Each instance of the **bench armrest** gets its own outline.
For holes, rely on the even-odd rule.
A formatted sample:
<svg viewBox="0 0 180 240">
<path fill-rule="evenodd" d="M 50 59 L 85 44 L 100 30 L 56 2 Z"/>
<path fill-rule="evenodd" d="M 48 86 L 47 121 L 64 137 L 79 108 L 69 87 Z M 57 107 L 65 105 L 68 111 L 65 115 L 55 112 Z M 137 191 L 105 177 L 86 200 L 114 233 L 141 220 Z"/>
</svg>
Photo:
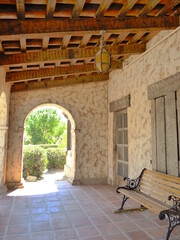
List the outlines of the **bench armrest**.
<svg viewBox="0 0 180 240">
<path fill-rule="evenodd" d="M 170 195 L 168 198 L 169 202 L 171 199 L 173 202 L 173 204 L 172 209 L 175 210 L 180 211 L 180 198 L 173 195 Z"/>
<path fill-rule="evenodd" d="M 122 187 L 118 187 L 116 190 L 117 193 L 121 193 L 120 192 L 119 190 L 121 189 L 134 190 L 138 187 L 143 173 L 146 169 L 147 168 L 144 168 L 141 173 L 139 177 L 135 179 L 125 178 L 124 177 L 124 182 L 126 179 L 127 183 L 126 185 Z"/>
</svg>

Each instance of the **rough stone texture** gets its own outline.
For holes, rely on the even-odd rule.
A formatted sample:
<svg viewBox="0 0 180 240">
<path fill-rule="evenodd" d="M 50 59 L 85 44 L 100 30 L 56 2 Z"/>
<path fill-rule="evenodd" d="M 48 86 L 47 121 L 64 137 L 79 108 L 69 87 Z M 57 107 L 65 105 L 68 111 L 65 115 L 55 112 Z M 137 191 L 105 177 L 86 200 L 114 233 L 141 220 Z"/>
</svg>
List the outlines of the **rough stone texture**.
<svg viewBox="0 0 180 240">
<path fill-rule="evenodd" d="M 26 179 L 26 181 L 32 182 L 36 182 L 37 181 L 37 177 L 35 176 L 28 176 Z"/>
<path fill-rule="evenodd" d="M 4 187 L 5 180 L 6 174 L 6 167 L 7 151 L 8 131 L 9 114 L 9 110 L 10 90 L 10 85 L 5 83 L 5 73 L 4 69 L 0 68 L 0 112 L 0 193 L 3 191 Z"/>
<path fill-rule="evenodd" d="M 167 37 L 158 45 L 150 49 L 144 54 L 138 58 L 137 58 L 135 62 L 131 63 L 122 70 L 114 71 L 110 75 L 110 80 L 108 83 L 108 99 L 109 103 L 129 94 L 131 97 L 131 107 L 128 108 L 128 123 L 129 131 L 128 135 L 129 147 L 129 177 L 136 177 L 145 166 L 151 170 L 152 166 L 150 162 L 152 158 L 151 133 L 151 114 L 150 116 L 151 105 L 147 98 L 147 86 L 151 84 L 167 77 L 180 71 L 180 27 L 173 32 L 171 36 Z M 109 183 L 115 183 L 115 163 L 116 163 L 113 151 L 113 113 L 109 113 L 108 128 L 108 155 Z M 159 33 L 152 42 L 150 42 L 148 46 L 150 47 L 157 42 L 162 40 L 162 36 L 167 35 L 163 30 L 163 33 Z"/>
<path fill-rule="evenodd" d="M 7 164 L 7 183 L 19 183 L 21 180 L 22 152 L 23 133 L 24 121 L 30 111 L 42 104 L 55 104 L 60 106 L 65 109 L 67 109 L 74 119 L 75 125 L 74 133 L 76 141 L 76 152 L 75 156 L 76 166 L 74 174 L 74 178 L 80 182 L 84 180 L 91 182 L 95 179 L 101 181 L 107 178 L 107 125 L 108 116 L 107 109 L 108 109 L 107 102 L 107 82 L 98 83 L 80 84 L 75 86 L 71 86 L 23 92 L 15 93 L 11 94 L 10 122 L 9 135 L 8 163 Z"/>
</svg>

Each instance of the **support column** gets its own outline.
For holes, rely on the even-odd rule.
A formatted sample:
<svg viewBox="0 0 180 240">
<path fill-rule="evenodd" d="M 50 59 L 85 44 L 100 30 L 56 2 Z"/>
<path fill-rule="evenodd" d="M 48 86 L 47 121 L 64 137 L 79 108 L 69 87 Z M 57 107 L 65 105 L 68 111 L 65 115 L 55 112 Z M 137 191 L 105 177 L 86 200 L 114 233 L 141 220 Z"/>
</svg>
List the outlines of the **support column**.
<svg viewBox="0 0 180 240">
<path fill-rule="evenodd" d="M 5 82 L 5 70 L 2 68 L 0 68 L 0 194 L 2 194 L 6 189 L 5 185 L 6 175 L 6 168 L 7 156 L 8 136 L 9 115 L 9 111 L 10 93 L 10 88 L 11 86 Z"/>
</svg>

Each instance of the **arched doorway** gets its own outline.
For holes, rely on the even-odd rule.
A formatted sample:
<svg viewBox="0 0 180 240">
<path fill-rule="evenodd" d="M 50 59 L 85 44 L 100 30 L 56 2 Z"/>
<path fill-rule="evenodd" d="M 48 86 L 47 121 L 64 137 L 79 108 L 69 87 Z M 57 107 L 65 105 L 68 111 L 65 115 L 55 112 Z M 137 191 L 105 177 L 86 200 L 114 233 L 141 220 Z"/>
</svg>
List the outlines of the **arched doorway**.
<svg viewBox="0 0 180 240">
<path fill-rule="evenodd" d="M 76 175 L 76 140 L 75 127 L 75 123 L 74 119 L 72 115 L 68 110 L 61 106 L 57 104 L 50 103 L 46 103 L 44 104 L 40 104 L 34 107 L 31 107 L 24 118 L 22 123 L 23 127 L 17 127 L 17 129 L 15 129 L 18 148 L 17 146 L 12 156 L 13 162 L 13 166 L 8 160 L 7 173 L 7 186 L 10 188 L 18 187 L 22 187 L 23 183 L 22 175 L 23 161 L 23 147 L 24 125 L 27 118 L 34 110 L 44 106 L 45 107 L 54 107 L 60 109 L 62 112 L 66 117 L 68 121 L 69 130 L 68 131 L 68 136 L 70 144 L 68 142 L 68 146 L 66 162 L 64 169 L 66 176 L 70 182 L 73 182 Z"/>
</svg>

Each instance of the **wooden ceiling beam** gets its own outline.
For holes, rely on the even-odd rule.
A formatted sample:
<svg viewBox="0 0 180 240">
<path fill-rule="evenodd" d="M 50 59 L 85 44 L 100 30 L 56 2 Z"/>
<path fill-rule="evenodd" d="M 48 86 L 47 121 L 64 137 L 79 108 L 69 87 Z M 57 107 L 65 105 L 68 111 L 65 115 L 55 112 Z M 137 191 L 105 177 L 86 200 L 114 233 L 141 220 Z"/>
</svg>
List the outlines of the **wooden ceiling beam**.
<svg viewBox="0 0 180 240">
<path fill-rule="evenodd" d="M 92 64 L 76 65 L 72 65 L 69 67 L 48 68 L 46 68 L 38 70 L 33 70 L 17 72 L 10 72 L 6 73 L 6 82 L 18 82 L 27 80 L 28 81 L 34 79 L 45 78 L 50 77 L 54 77 L 68 75 L 83 74 L 88 73 L 97 72 L 96 68 L 95 68 L 94 64 L 90 63 Z M 114 69 L 118 69 L 122 68 L 122 63 L 118 62 L 112 62 L 111 65 L 111 70 Z"/>
<path fill-rule="evenodd" d="M 21 50 L 22 52 L 26 52 L 26 38 L 23 36 L 21 36 L 20 39 L 20 44 Z"/>
<path fill-rule="evenodd" d="M 158 14 L 166 14 L 169 10 L 170 9 L 174 8 L 175 6 L 179 4 L 179 0 L 170 0 L 169 3 L 164 6 L 164 8 L 162 8 Z"/>
<path fill-rule="evenodd" d="M 86 1 L 87 0 L 76 0 L 76 2 L 73 9 L 72 16 L 74 18 L 78 18 L 83 9 L 84 5 Z"/>
<path fill-rule="evenodd" d="M 16 65 L 16 66 L 24 64 L 32 63 L 49 62 L 55 62 L 60 60 L 81 59 L 93 58 L 99 49 L 98 47 L 93 47 L 89 48 L 85 48 L 69 49 L 64 49 L 53 51 L 32 52 L 17 54 L 12 55 L 8 55 L 0 54 L 0 65 Z M 111 46 L 107 46 L 106 48 L 111 55 L 117 55 L 134 54 L 143 53 L 146 49 L 146 45 L 144 44 L 134 44 L 130 45 L 124 44 L 126 45 Z"/>
<path fill-rule="evenodd" d="M 136 4 L 137 0 L 127 0 L 126 2 L 120 10 L 118 14 L 118 17 L 122 17 L 127 16 L 125 15 L 129 12 L 128 11 L 132 9 L 135 4 Z"/>
<path fill-rule="evenodd" d="M 62 19 L 64 20 L 48 19 L 44 20 L 39 18 L 38 21 L 36 19 L 18 20 L 0 20 L 0 36 L 6 35 L 10 35 L 13 37 L 20 34 L 34 34 L 35 37 L 40 37 L 40 34 L 44 34 L 44 36 L 48 36 L 48 34 L 69 34 L 78 33 L 82 34 L 83 32 L 88 33 L 99 32 L 103 30 L 107 32 L 130 31 L 129 32 L 142 30 L 143 31 L 157 30 L 159 29 L 163 30 L 164 29 L 171 29 L 175 28 L 179 26 L 179 16 L 164 16 L 160 17 L 145 17 L 118 19 L 119 18 L 88 19 Z"/>
<path fill-rule="evenodd" d="M 47 3 L 46 17 L 47 19 L 52 18 L 56 7 L 56 0 L 48 0 Z"/>
<path fill-rule="evenodd" d="M 162 0 L 150 0 L 152 1 L 148 1 L 144 8 L 142 9 L 139 15 L 140 16 L 146 16 L 148 13 L 149 12 Z"/>
<path fill-rule="evenodd" d="M 77 84 L 93 82 L 100 82 L 104 81 L 109 80 L 109 75 L 108 73 L 104 74 L 100 74 L 96 73 L 97 74 L 93 74 L 85 76 L 81 76 L 75 77 L 76 76 L 71 76 L 65 79 L 58 77 L 60 78 L 56 78 L 53 80 L 47 80 L 34 82 L 24 83 L 19 83 L 15 84 L 11 87 L 11 91 L 14 92 L 24 91 L 31 90 L 47 88 L 58 87 L 63 86 L 67 86 Z"/>
<path fill-rule="evenodd" d="M 17 14 L 18 19 L 19 19 L 23 20 L 25 17 L 25 1 L 23 0 L 16 0 L 16 4 Z"/>
<path fill-rule="evenodd" d="M 103 17 L 104 14 L 110 6 L 113 1 L 114 0 L 102 0 L 100 5 L 96 13 L 96 17 L 99 18 Z"/>
</svg>

